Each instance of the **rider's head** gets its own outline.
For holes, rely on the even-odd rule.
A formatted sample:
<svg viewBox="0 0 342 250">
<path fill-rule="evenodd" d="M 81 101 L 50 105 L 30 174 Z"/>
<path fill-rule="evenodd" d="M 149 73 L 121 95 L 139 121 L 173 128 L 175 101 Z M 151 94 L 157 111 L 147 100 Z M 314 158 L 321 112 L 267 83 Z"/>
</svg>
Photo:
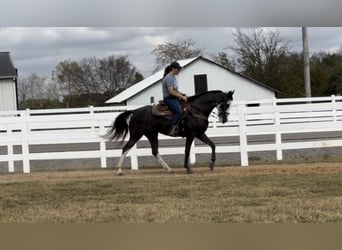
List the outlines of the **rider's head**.
<svg viewBox="0 0 342 250">
<path fill-rule="evenodd" d="M 172 62 L 170 65 L 171 68 L 173 69 L 177 69 L 179 72 L 182 68 L 179 63 L 175 61 L 176 62 Z"/>
<path fill-rule="evenodd" d="M 175 75 L 179 73 L 179 72 L 182 68 L 178 62 L 175 61 L 173 62 L 165 68 L 164 74 L 164 78 L 168 73 L 172 72 Z"/>
</svg>

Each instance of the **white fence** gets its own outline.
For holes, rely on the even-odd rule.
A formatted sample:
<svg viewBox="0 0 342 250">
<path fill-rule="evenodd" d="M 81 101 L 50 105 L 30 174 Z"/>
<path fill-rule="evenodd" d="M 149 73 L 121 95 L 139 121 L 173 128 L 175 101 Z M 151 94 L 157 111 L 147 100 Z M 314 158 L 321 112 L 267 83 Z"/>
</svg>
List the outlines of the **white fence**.
<svg viewBox="0 0 342 250">
<path fill-rule="evenodd" d="M 101 168 L 107 168 L 107 157 L 119 157 L 122 149 L 106 149 L 106 142 L 100 135 L 104 135 L 117 115 L 124 110 L 138 107 L 94 107 L 75 109 L 31 110 L 12 112 L 0 112 L 0 147 L 7 147 L 7 153 L 0 155 L 0 162 L 7 162 L 9 172 L 14 172 L 14 161 L 23 161 L 23 173 L 30 173 L 30 161 L 35 160 L 80 159 L 96 158 L 101 159 Z M 228 153 L 235 152 L 240 153 L 242 166 L 248 166 L 248 153 L 258 151 L 276 151 L 277 160 L 282 160 L 282 150 L 342 146 L 342 139 L 315 139 L 292 142 L 283 142 L 283 136 L 287 134 L 317 133 L 324 132 L 335 132 L 342 131 L 342 97 L 333 97 L 311 98 L 262 100 L 256 102 L 233 102 L 227 124 L 217 123 L 213 117 L 207 132 L 209 137 L 239 137 L 239 145 L 220 145 L 216 147 L 216 153 Z M 40 152 L 34 153 L 29 150 L 31 146 L 38 145 L 71 144 L 74 143 L 99 143 L 99 150 L 86 150 L 59 152 Z M 151 155 L 151 149 L 133 147 L 128 155 L 131 159 L 131 169 L 138 169 L 138 156 Z M 192 146 L 190 158 L 191 162 L 195 162 L 196 154 L 211 153 L 210 146 Z M 184 146 L 159 148 L 161 155 L 178 155 L 184 153 Z M 249 143 L 247 138 L 252 135 L 274 135 L 274 140 L 262 143 Z M 172 140 L 172 138 L 160 135 L 159 140 Z M 20 146 L 21 152 L 16 154 L 13 147 Z"/>
</svg>

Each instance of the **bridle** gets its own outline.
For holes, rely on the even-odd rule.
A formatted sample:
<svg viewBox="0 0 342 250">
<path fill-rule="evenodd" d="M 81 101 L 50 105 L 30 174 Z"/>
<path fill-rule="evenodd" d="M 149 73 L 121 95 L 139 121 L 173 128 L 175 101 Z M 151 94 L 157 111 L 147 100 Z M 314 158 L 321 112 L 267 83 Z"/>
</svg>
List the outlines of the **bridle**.
<svg viewBox="0 0 342 250">
<path fill-rule="evenodd" d="M 224 124 L 228 119 L 229 113 L 229 112 L 226 111 L 230 108 L 231 102 L 231 100 L 228 100 L 227 96 L 225 96 L 222 102 L 218 103 L 216 103 L 216 105 L 218 112 L 218 116 Z"/>
<path fill-rule="evenodd" d="M 215 105 L 217 108 L 218 112 L 218 116 L 223 120 L 227 121 L 227 118 L 229 114 L 229 112 L 227 112 L 227 110 L 230 106 L 231 102 L 230 100 L 228 104 L 228 101 L 226 96 L 225 96 L 222 102 L 216 102 Z M 208 117 L 204 115 L 198 114 L 197 112 L 193 112 L 194 109 L 200 112 L 199 113 L 203 112 L 202 111 L 195 107 L 196 106 L 189 105 L 188 111 L 191 116 L 197 118 L 204 120 L 208 120 Z M 223 105 L 227 105 L 227 108 L 222 107 Z"/>
</svg>

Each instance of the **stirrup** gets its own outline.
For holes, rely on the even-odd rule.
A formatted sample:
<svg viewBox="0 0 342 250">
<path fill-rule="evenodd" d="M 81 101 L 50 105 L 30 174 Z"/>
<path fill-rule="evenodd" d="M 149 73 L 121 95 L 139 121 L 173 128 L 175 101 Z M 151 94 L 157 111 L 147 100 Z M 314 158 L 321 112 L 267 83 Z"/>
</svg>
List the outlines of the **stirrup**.
<svg viewBox="0 0 342 250">
<path fill-rule="evenodd" d="M 169 135 L 175 137 L 179 136 L 178 135 L 178 131 L 179 129 L 178 125 L 174 125 L 172 129 L 170 130 Z"/>
</svg>

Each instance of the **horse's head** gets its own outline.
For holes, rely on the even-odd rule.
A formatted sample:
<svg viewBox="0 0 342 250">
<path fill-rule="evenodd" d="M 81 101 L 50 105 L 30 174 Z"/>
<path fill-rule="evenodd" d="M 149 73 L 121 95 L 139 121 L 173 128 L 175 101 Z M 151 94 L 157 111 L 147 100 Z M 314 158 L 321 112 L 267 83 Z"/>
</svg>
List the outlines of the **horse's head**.
<svg viewBox="0 0 342 250">
<path fill-rule="evenodd" d="M 203 114 L 208 117 L 215 107 L 217 108 L 219 118 L 222 123 L 223 123 L 227 122 L 228 110 L 233 99 L 233 97 L 234 91 L 224 92 L 220 90 L 211 90 L 213 91 L 204 92 L 198 95 L 192 96 L 188 98 L 188 102 L 190 103 L 190 106 L 196 110 L 202 111 L 202 115 Z"/>
<path fill-rule="evenodd" d="M 228 92 L 224 92 L 220 99 L 217 102 L 217 106 L 218 114 L 219 118 L 222 123 L 226 123 L 228 120 L 229 110 L 231 103 L 233 100 L 233 95 L 235 91 L 230 91 Z"/>
</svg>

